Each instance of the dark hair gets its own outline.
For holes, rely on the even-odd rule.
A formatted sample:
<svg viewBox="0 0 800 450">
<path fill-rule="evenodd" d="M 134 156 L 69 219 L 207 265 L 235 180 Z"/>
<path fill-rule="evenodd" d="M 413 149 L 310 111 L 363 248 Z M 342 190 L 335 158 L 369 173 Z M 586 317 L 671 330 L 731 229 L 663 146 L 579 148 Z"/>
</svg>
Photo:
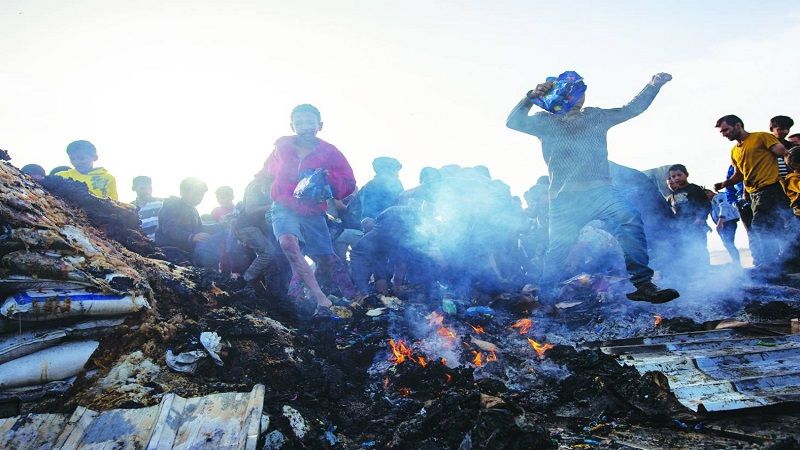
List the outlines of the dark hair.
<svg viewBox="0 0 800 450">
<path fill-rule="evenodd" d="M 181 197 L 188 193 L 193 192 L 201 191 L 205 192 L 208 190 L 207 185 L 205 182 L 197 178 L 189 177 L 181 181 L 180 186 L 180 191 Z"/>
<path fill-rule="evenodd" d="M 132 183 L 134 190 L 136 186 L 141 184 L 152 185 L 152 180 L 150 177 L 146 176 L 137 176 L 133 178 Z"/>
<path fill-rule="evenodd" d="M 717 128 L 719 128 L 723 122 L 724 122 L 731 126 L 735 126 L 738 122 L 743 128 L 744 126 L 742 119 L 735 115 L 726 115 L 718 119 L 715 126 Z"/>
<path fill-rule="evenodd" d="M 686 169 L 685 165 L 681 164 L 675 164 L 671 166 L 670 166 L 667 172 L 678 171 L 682 172 L 688 176 L 689 174 L 687 169 Z"/>
<path fill-rule="evenodd" d="M 794 169 L 796 167 L 800 167 L 800 146 L 795 146 L 787 150 L 786 158 L 785 159 L 788 164 Z"/>
<path fill-rule="evenodd" d="M 71 142 L 67 147 L 66 151 L 70 156 L 78 154 L 82 154 L 97 155 L 96 147 L 90 142 L 86 140 L 79 140 Z"/>
<path fill-rule="evenodd" d="M 780 115 L 774 117 L 770 119 L 770 125 L 769 127 L 770 131 L 776 128 L 783 128 L 787 129 L 791 128 L 794 124 L 794 122 L 791 118 L 787 116 Z"/>
<path fill-rule="evenodd" d="M 20 169 L 22 173 L 33 176 L 36 175 L 43 177 L 47 174 L 46 173 L 43 167 L 37 164 L 29 164 L 24 166 Z"/>
<path fill-rule="evenodd" d="M 800 137 L 800 133 L 794 133 L 794 134 L 787 136 L 787 139 L 798 137 Z"/>
<path fill-rule="evenodd" d="M 218 196 L 226 193 L 232 196 L 234 195 L 233 188 L 229 186 L 222 186 L 218 188 L 217 188 L 214 194 Z"/>
<path fill-rule="evenodd" d="M 50 171 L 48 175 L 52 176 L 63 171 L 71 170 L 69 166 L 57 166 Z"/>
<path fill-rule="evenodd" d="M 290 120 L 293 120 L 294 116 L 299 113 L 303 113 L 306 112 L 311 113 L 315 115 L 320 122 L 321 120 L 321 114 L 319 110 L 314 106 L 310 104 L 302 104 L 295 107 L 291 112 L 290 116 Z"/>
</svg>

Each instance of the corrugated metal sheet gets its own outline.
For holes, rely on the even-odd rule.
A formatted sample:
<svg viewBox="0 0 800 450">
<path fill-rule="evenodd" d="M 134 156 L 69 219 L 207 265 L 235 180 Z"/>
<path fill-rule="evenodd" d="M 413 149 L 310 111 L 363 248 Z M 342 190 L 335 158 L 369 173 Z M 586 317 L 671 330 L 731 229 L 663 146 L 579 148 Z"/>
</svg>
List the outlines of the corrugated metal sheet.
<svg viewBox="0 0 800 450">
<path fill-rule="evenodd" d="M 0 449 L 150 449 L 219 449 L 254 450 L 258 439 L 264 396 L 264 385 L 256 385 L 250 393 L 224 393 L 195 398 L 185 399 L 174 394 L 166 394 L 158 406 L 136 409 L 119 409 L 99 412 L 80 407 L 71 415 L 61 414 L 33 414 L 0 420 Z"/>
<path fill-rule="evenodd" d="M 663 373 L 668 380 L 673 393 L 682 404 L 695 411 L 723 411 L 800 401 L 800 335 L 784 335 L 766 334 L 765 330 L 743 329 L 727 329 L 711 331 L 644 337 L 593 343 L 605 353 L 616 356 L 621 364 L 632 365 L 641 373 L 652 371 Z"/>
</svg>

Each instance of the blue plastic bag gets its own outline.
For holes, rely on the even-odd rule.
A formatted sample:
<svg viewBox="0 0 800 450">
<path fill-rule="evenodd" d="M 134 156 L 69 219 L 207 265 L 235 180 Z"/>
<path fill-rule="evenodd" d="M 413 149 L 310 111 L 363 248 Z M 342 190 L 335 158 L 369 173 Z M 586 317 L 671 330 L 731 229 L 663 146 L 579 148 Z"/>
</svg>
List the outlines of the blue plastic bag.
<svg viewBox="0 0 800 450">
<path fill-rule="evenodd" d="M 310 169 L 304 172 L 294 191 L 293 196 L 296 198 L 313 202 L 323 202 L 333 197 L 331 188 L 327 181 L 325 170 L 321 168 L 317 169 Z"/>
<path fill-rule="evenodd" d="M 573 71 L 567 71 L 556 77 L 548 77 L 546 81 L 555 83 L 548 93 L 543 96 L 534 98 L 532 103 L 554 114 L 561 115 L 565 114 L 574 107 L 577 102 L 585 95 L 586 87 L 582 77 Z"/>
</svg>

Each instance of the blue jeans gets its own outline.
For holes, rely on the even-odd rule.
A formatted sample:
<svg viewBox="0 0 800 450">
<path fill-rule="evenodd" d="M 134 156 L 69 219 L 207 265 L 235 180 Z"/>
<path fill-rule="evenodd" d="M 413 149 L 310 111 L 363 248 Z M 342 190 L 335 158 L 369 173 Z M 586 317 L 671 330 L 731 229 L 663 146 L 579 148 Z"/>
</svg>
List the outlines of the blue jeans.
<svg viewBox="0 0 800 450">
<path fill-rule="evenodd" d="M 605 224 L 605 229 L 617 239 L 624 253 L 626 267 L 634 284 L 650 281 L 654 271 L 648 266 L 649 262 L 646 239 L 641 218 L 638 212 L 625 200 L 623 195 L 610 186 L 606 186 L 585 191 L 574 192 L 562 191 L 556 199 L 551 200 L 549 210 L 549 244 L 545 259 L 543 286 L 553 286 L 564 279 L 563 265 L 576 242 L 583 227 L 592 220 L 602 220 Z"/>
</svg>

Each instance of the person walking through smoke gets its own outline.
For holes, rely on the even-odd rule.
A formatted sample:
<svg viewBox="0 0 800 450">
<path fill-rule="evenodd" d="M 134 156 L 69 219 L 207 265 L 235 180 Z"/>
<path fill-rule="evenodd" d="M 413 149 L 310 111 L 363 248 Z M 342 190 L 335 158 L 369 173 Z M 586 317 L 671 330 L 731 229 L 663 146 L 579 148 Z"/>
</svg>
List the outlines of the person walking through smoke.
<svg viewBox="0 0 800 450">
<path fill-rule="evenodd" d="M 586 97 L 581 93 L 571 108 L 553 112 L 543 111 L 529 116 L 529 111 L 536 102 L 540 103 L 556 84 L 552 80 L 540 84 L 526 95 L 511 112 L 506 123 L 509 128 L 537 137 L 542 141 L 542 151 L 550 176 L 549 195 L 549 242 L 542 281 L 543 292 L 547 294 L 563 277 L 562 266 L 579 235 L 581 229 L 591 220 L 602 219 L 619 242 L 625 255 L 626 266 L 636 290 L 626 296 L 632 300 L 663 304 L 680 296 L 675 289 L 661 289 L 652 282 L 653 271 L 650 267 L 645 234 L 640 214 L 617 193 L 613 190 L 608 160 L 607 133 L 610 128 L 640 114 L 648 108 L 664 84 L 671 80 L 671 74 L 660 73 L 653 76 L 651 80 L 631 102 L 620 108 L 607 109 L 597 108 L 582 108 Z M 582 79 L 573 72 L 575 82 L 582 84 Z"/>
<path fill-rule="evenodd" d="M 328 196 L 340 200 L 351 194 L 355 190 L 356 184 L 352 169 L 344 155 L 333 145 L 318 138 L 317 134 L 322 128 L 321 114 L 317 108 L 307 103 L 294 108 L 291 113 L 291 128 L 297 134 L 279 138 L 275 144 L 275 148 L 265 163 L 262 175 L 272 182 L 271 189 L 272 205 L 271 216 L 274 235 L 289 261 L 292 271 L 292 277 L 289 288 L 289 296 L 298 301 L 304 297 L 304 285 L 308 288 L 316 306 L 315 316 L 329 316 L 332 303 L 324 294 L 315 275 L 304 256 L 308 256 L 317 264 L 318 274 L 329 277 L 338 287 L 343 296 L 350 298 L 355 297 L 355 289 L 342 262 L 335 254 L 325 217 L 326 199 L 318 194 L 328 189 Z M 307 184 L 306 194 L 298 192 L 298 184 L 303 180 L 307 182 L 321 173 L 323 180 Z"/>
</svg>

